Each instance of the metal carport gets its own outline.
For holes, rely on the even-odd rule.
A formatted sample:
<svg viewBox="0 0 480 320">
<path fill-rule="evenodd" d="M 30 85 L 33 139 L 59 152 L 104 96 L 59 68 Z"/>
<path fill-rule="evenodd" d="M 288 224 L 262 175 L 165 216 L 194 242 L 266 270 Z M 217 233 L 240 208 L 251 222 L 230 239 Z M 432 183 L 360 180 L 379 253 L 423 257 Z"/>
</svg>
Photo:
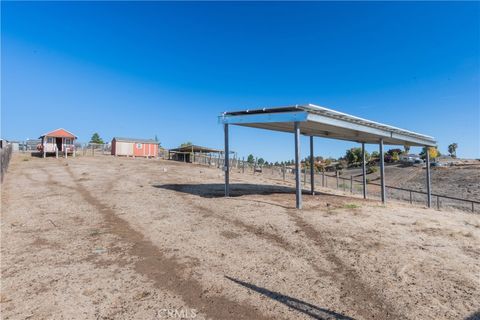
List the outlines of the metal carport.
<svg viewBox="0 0 480 320">
<path fill-rule="evenodd" d="M 229 124 L 277 131 L 294 133 L 295 149 L 296 202 L 296 206 L 299 210 L 302 205 L 302 198 L 300 180 L 300 134 L 310 136 L 310 160 L 313 164 L 313 137 L 321 137 L 358 142 L 362 144 L 363 194 L 366 199 L 365 150 L 365 144 L 379 144 L 380 160 L 381 190 L 382 202 L 386 203 L 383 148 L 384 144 L 393 145 L 402 145 L 429 147 L 436 146 L 436 142 L 433 137 L 368 120 L 312 104 L 266 108 L 222 113 L 219 117 L 219 123 L 224 124 L 225 142 L 225 196 L 229 196 L 229 139 L 228 130 Z M 427 206 L 431 206 L 430 170 L 429 155 L 427 151 L 426 161 Z M 311 193 L 314 194 L 314 167 L 310 165 L 311 173 Z"/>
</svg>

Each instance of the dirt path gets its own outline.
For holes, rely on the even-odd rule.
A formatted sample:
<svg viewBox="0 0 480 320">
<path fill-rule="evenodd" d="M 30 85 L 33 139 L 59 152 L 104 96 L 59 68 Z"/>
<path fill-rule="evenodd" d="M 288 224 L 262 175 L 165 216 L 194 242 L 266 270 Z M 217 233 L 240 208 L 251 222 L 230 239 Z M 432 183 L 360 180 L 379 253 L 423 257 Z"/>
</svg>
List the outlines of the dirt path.
<svg viewBox="0 0 480 320">
<path fill-rule="evenodd" d="M 204 290 L 199 282 L 192 278 L 188 278 L 184 277 L 185 272 L 190 266 L 180 263 L 176 259 L 166 257 L 152 242 L 148 240 L 139 232 L 133 229 L 126 221 L 122 219 L 111 209 L 96 198 L 81 183 L 76 182 L 75 191 L 79 193 L 85 201 L 96 208 L 99 213 L 103 215 L 105 226 L 107 230 L 129 244 L 130 248 L 127 254 L 140 258 L 135 264 L 135 271 L 154 281 L 155 286 L 174 293 L 180 295 L 183 301 L 190 306 L 194 306 L 199 312 L 212 319 L 227 319 L 231 318 L 242 319 L 267 319 L 262 314 L 253 308 L 246 305 L 242 305 L 236 302 L 221 296 L 208 297 L 203 294 Z M 78 181 L 69 167 L 65 167 L 73 181 Z M 113 187 L 114 180 L 110 180 L 109 186 Z"/>
<path fill-rule="evenodd" d="M 202 319 L 455 319 L 473 316 L 478 305 L 480 264 L 478 257 L 480 221 L 477 216 L 458 212 L 441 212 L 395 205 L 384 208 L 376 202 L 329 194 L 305 197 L 305 210 L 299 211 L 292 208 L 295 199 L 290 186 L 252 176 L 232 174 L 232 198 L 222 198 L 222 174 L 216 169 L 167 161 L 120 159 L 106 157 L 59 160 L 16 157 L 13 161 L 2 190 L 1 263 L 2 278 L 1 297 L 2 318 L 97 319 L 172 319 L 180 317 Z"/>
<path fill-rule="evenodd" d="M 402 319 L 405 317 L 396 311 L 394 306 L 379 295 L 379 291 L 370 287 L 362 281 L 355 269 L 347 265 L 347 263 L 332 250 L 335 245 L 330 239 L 334 237 L 329 231 L 325 230 L 318 231 L 311 225 L 306 222 L 297 211 L 291 210 L 290 214 L 296 224 L 303 232 L 307 237 L 315 242 L 316 246 L 320 248 L 320 252 L 332 263 L 334 267 L 328 274 L 340 287 L 342 297 L 347 301 L 350 307 L 363 317 L 367 319 L 388 319 L 392 318 L 397 319 Z"/>
</svg>

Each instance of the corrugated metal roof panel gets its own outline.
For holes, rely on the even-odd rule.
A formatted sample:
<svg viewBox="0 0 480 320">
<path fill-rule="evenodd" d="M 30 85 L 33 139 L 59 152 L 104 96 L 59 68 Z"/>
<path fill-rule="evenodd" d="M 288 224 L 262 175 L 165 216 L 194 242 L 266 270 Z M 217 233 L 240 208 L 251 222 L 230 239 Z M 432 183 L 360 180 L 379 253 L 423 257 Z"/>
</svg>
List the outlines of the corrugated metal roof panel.
<svg viewBox="0 0 480 320">
<path fill-rule="evenodd" d="M 159 144 L 159 142 L 152 139 L 141 139 L 131 138 L 119 137 L 115 137 L 111 140 L 113 141 L 114 140 L 120 142 L 124 142 L 139 143 L 158 144 Z"/>
<path fill-rule="evenodd" d="M 323 107 L 311 104 L 280 107 L 262 108 L 242 111 L 226 112 L 220 116 L 220 122 L 244 126 L 254 127 L 278 131 L 293 132 L 293 123 L 296 121 L 300 122 L 301 133 L 305 135 L 317 136 L 345 140 L 370 143 L 377 143 L 382 138 L 385 144 L 421 146 L 425 145 L 432 146 L 436 145 L 436 141 L 433 137 L 358 117 Z"/>
<path fill-rule="evenodd" d="M 188 145 L 190 146 L 185 146 L 172 149 L 170 149 L 170 151 L 175 152 L 191 152 L 193 149 L 193 152 L 200 152 L 211 153 L 215 153 L 222 152 L 219 150 L 201 146 L 195 145 Z"/>
</svg>

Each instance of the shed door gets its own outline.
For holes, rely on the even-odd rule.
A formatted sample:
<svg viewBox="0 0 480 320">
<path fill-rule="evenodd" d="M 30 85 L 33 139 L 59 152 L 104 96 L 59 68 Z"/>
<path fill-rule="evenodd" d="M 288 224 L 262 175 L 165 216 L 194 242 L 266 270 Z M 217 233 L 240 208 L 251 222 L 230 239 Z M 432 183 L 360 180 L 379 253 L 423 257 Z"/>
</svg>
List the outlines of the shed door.
<svg viewBox="0 0 480 320">
<path fill-rule="evenodd" d="M 117 155 L 129 155 L 129 156 L 133 155 L 133 147 L 132 149 L 133 143 L 119 142 L 116 144 L 117 151 Z"/>
</svg>

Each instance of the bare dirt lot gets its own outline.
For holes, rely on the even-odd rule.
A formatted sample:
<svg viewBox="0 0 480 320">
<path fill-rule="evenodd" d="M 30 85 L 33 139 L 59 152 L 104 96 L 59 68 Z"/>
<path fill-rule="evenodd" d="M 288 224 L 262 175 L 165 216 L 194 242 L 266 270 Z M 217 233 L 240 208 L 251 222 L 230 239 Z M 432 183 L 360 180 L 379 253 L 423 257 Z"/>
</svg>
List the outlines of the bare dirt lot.
<svg viewBox="0 0 480 320">
<path fill-rule="evenodd" d="M 458 211 L 442 212 L 395 203 L 382 206 L 377 201 L 366 201 L 329 190 L 314 196 L 304 195 L 304 210 L 294 210 L 294 189 L 280 181 L 232 172 L 232 198 L 223 198 L 223 174 L 219 169 L 160 160 L 126 159 L 103 156 L 94 158 L 80 157 L 74 159 L 34 158 L 18 155 L 13 159 L 2 188 L 1 237 L 1 314 L 3 319 L 176 319 L 180 318 L 213 319 L 473 319 L 478 317 L 480 289 L 480 220 L 478 215 Z"/>
</svg>

